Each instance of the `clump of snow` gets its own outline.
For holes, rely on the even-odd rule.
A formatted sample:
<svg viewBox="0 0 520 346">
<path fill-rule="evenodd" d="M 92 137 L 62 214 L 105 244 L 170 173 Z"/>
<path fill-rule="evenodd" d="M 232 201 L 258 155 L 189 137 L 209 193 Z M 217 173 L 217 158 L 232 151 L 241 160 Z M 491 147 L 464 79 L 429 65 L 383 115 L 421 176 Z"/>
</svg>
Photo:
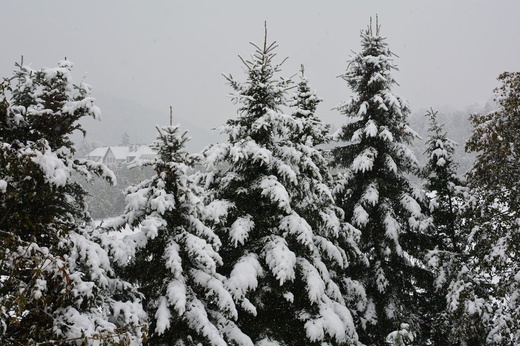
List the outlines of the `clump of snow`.
<svg viewBox="0 0 520 346">
<path fill-rule="evenodd" d="M 351 168 L 354 172 L 364 172 L 371 171 L 373 167 L 374 162 L 377 156 L 377 149 L 369 147 L 363 150 L 358 156 L 356 156 L 352 163 Z"/>
<path fill-rule="evenodd" d="M 237 244 L 243 245 L 247 239 L 251 231 L 254 227 L 254 223 L 250 215 L 246 215 L 248 216 L 237 218 L 233 223 L 230 228 L 230 237 L 235 247 L 239 245 Z"/>
<path fill-rule="evenodd" d="M 166 290 L 167 298 L 169 305 L 173 306 L 178 315 L 182 315 L 186 311 L 187 295 L 186 287 L 186 283 L 183 277 L 179 277 L 178 279 L 174 279 L 169 282 Z"/>
<path fill-rule="evenodd" d="M 369 205 L 374 206 L 378 203 L 379 197 L 378 184 L 375 182 L 371 182 L 368 186 L 365 190 L 365 191 L 361 199 L 363 202 Z"/>
<path fill-rule="evenodd" d="M 415 334 L 411 330 L 411 326 L 407 323 L 401 323 L 400 329 L 392 332 L 387 336 L 386 341 L 387 345 L 397 346 L 401 346 L 410 345 L 414 342 L 415 338 Z"/>
<path fill-rule="evenodd" d="M 209 321 L 208 316 L 206 309 L 204 305 L 199 299 L 193 298 L 193 301 L 188 302 L 186 311 L 185 316 L 189 326 L 195 331 L 201 335 L 205 337 L 212 346 L 227 346 L 227 344 L 220 334 L 217 328 Z"/>
<path fill-rule="evenodd" d="M 364 129 L 364 133 L 365 133 L 367 137 L 376 137 L 378 133 L 378 128 L 374 120 L 370 119 L 372 120 L 367 121 L 367 122 Z"/>
<path fill-rule="evenodd" d="M 54 152 L 49 150 L 42 153 L 43 152 L 38 151 L 34 151 L 32 157 L 32 161 L 36 163 L 40 168 L 44 174 L 45 177 L 48 182 L 56 186 L 64 186 L 67 182 L 69 178 L 71 172 L 69 167 L 65 164 L 63 160 L 59 158 Z"/>
<path fill-rule="evenodd" d="M 258 278 L 264 276 L 263 270 L 258 260 L 257 256 L 253 254 L 249 254 L 242 257 L 235 265 L 226 283 L 226 286 L 235 299 L 239 301 L 243 299 L 248 291 L 256 289 L 258 285 Z"/>
<path fill-rule="evenodd" d="M 359 112 L 358 110 L 357 116 L 361 117 L 365 115 L 366 115 L 367 111 L 369 107 L 369 105 L 367 101 L 364 101 L 359 107 Z"/>
<path fill-rule="evenodd" d="M 291 303 L 295 302 L 294 301 L 294 294 L 291 292 L 285 292 L 283 295 L 286 300 Z"/>
<path fill-rule="evenodd" d="M 380 266 L 380 263 L 376 271 L 376 283 L 378 290 L 380 293 L 384 293 L 386 291 L 386 287 L 387 287 L 389 283 L 383 270 Z"/>
<path fill-rule="evenodd" d="M 296 255 L 289 249 L 285 240 L 281 237 L 273 236 L 265 246 L 263 251 L 265 254 L 265 260 L 272 273 L 279 282 L 281 287 L 286 281 L 293 281 L 295 277 L 295 273 Z"/>
<path fill-rule="evenodd" d="M 155 314 L 156 322 L 156 327 L 155 332 L 159 335 L 163 334 L 170 327 L 170 323 L 171 315 L 168 305 L 168 301 L 166 297 L 162 296 L 163 297 L 159 297 L 158 303 L 158 307 Z"/>
<path fill-rule="evenodd" d="M 302 275 L 307 285 L 307 292 L 309 299 L 312 303 L 318 303 L 324 295 L 326 286 L 320 274 L 314 266 L 310 262 L 303 258 L 299 258 L 298 261 L 299 266 L 301 269 Z"/>
<path fill-rule="evenodd" d="M 365 209 L 360 205 L 357 205 L 354 209 L 354 213 L 352 221 L 354 225 L 359 226 L 364 226 L 368 223 L 369 219 L 369 215 Z"/>
<path fill-rule="evenodd" d="M 279 208 L 287 211 L 287 212 L 291 209 L 290 204 L 290 200 L 288 192 L 282 184 L 278 182 L 278 179 L 274 176 L 267 176 L 263 177 L 258 186 L 262 189 L 262 195 L 267 197 L 273 202 L 277 203 Z"/>
<path fill-rule="evenodd" d="M 179 253 L 180 249 L 178 243 L 172 240 L 167 246 L 164 251 L 163 258 L 165 261 L 165 266 L 169 269 L 172 274 L 174 278 L 178 278 L 181 276 L 183 271 L 182 266 L 182 260 Z"/>
<path fill-rule="evenodd" d="M 313 231 L 311 227 L 307 221 L 294 212 L 289 215 L 284 217 L 280 222 L 280 229 L 288 232 L 288 234 L 296 235 L 297 240 L 303 245 L 310 248 L 312 244 L 313 238 Z"/>
</svg>

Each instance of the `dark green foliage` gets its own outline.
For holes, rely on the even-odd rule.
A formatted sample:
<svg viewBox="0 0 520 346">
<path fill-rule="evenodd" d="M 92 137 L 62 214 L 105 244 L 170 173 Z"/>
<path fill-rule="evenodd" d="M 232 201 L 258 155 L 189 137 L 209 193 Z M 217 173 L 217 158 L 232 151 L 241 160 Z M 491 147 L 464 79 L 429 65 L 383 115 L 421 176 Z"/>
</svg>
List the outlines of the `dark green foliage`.
<svg viewBox="0 0 520 346">
<path fill-rule="evenodd" d="M 19 65 L 12 79 L 4 81 L 0 89 L 0 239 L 3 245 L 0 250 L 0 344 L 33 344 L 45 342 L 71 344 L 83 340 L 89 344 L 96 338 L 110 344 L 141 339 L 141 320 L 121 325 L 125 317 L 133 317 L 125 312 L 114 318 L 114 304 L 120 303 L 115 296 L 130 301 L 136 298 L 131 288 L 125 283 L 113 278 L 107 255 L 101 248 L 96 237 L 91 234 L 90 218 L 84 202 L 85 192 L 78 183 L 71 182 L 71 173 L 76 171 L 89 177 L 93 174 L 99 174 L 110 180 L 112 176 L 103 166 L 72 158 L 74 150 L 69 135 L 76 130 L 81 130 L 78 120 L 85 116 L 96 116 L 100 113 L 89 96 L 89 85 L 72 86 L 70 72 L 73 65 L 67 61 L 61 61 L 58 68 L 35 70 Z"/>
<path fill-rule="evenodd" d="M 416 135 L 408 124 L 409 107 L 402 99 L 393 95 L 390 88 L 396 83 L 391 74 L 394 67 L 393 57 L 384 38 L 379 33 L 379 28 L 376 23 L 375 33 L 371 26 L 361 34 L 362 51 L 350 59 L 347 71 L 342 77 L 354 93 L 351 99 L 337 108 L 348 120 L 335 137 L 344 143 L 332 150 L 333 164 L 340 169 L 335 190 L 337 204 L 343 208 L 346 220 L 361 230 L 360 248 L 368 260 L 368 268 L 358 265 L 347 272 L 365 284 L 368 306 L 361 319 L 360 340 L 368 344 L 384 345 L 386 337 L 389 333 L 400 328 L 401 323 L 407 323 L 418 338 L 417 342 L 421 343 L 422 315 L 426 291 L 432 279 L 431 273 L 427 271 L 421 263 L 424 254 L 430 243 L 428 233 L 429 219 L 424 216 L 421 207 L 425 196 L 409 181 L 409 174 L 417 174 L 417 161 L 408 146 Z"/>
<path fill-rule="evenodd" d="M 314 114 L 319 100 L 303 78 L 290 102 L 286 100 L 289 81 L 276 77 L 281 67 L 273 63 L 275 44 L 253 45 L 256 49 L 250 61 L 245 61 L 247 78 L 244 83 L 237 82 L 231 76 L 227 77 L 234 92 L 234 99 L 239 105 L 239 117 L 228 121 L 221 131 L 229 136 L 229 142 L 208 147 L 204 152 L 211 173 L 208 180 L 216 199 L 229 201 L 232 205 L 226 223 L 218 228 L 223 245 L 221 251 L 224 264 L 221 271 L 229 277 L 228 284 L 239 308 L 239 326 L 256 343 L 274 345 L 349 345 L 358 343 L 349 304 L 363 294 L 362 285 L 344 277 L 343 272 L 359 255 L 355 242 L 356 230 L 341 221 L 342 211 L 334 205 L 329 185 L 331 178 L 321 152 L 313 146 L 328 141 L 327 129 Z M 340 287 L 352 290 L 347 300 L 341 297 Z M 283 113 L 289 104 L 295 108 L 291 116 Z"/>
<path fill-rule="evenodd" d="M 520 73 L 509 73 L 505 72 L 499 76 L 498 80 L 502 82 L 502 86 L 495 90 L 496 100 L 500 106 L 499 110 L 482 115 L 473 115 L 469 118 L 474 127 L 474 132 L 466 144 L 466 150 L 470 152 L 477 152 L 477 159 L 472 169 L 468 174 L 468 181 L 473 188 L 482 190 L 481 194 L 489 206 L 496 198 L 501 203 L 506 203 L 512 210 L 518 210 L 520 203 L 520 194 L 518 187 L 519 176 L 517 146 L 520 136 Z"/>
<path fill-rule="evenodd" d="M 304 68 L 302 64 L 301 69 L 301 80 L 297 85 L 297 89 L 289 103 L 290 106 L 294 108 L 292 116 L 297 119 L 301 120 L 300 126 L 297 131 L 290 134 L 290 140 L 295 143 L 299 143 L 306 144 L 310 146 L 315 146 L 326 143 L 330 140 L 329 132 L 330 126 L 322 123 L 315 113 L 318 105 L 322 101 L 310 87 L 304 73 Z"/>
<path fill-rule="evenodd" d="M 144 306 L 150 320 L 149 343 L 155 345 L 196 345 L 200 344 L 222 346 L 241 338 L 248 340 L 240 331 L 233 322 L 237 317 L 236 309 L 230 294 L 225 287 L 224 278 L 216 272 L 217 266 L 223 264 L 217 251 L 222 243 L 209 226 L 220 221 L 221 216 L 226 214 L 226 203 L 216 203 L 209 206 L 204 204 L 205 192 L 192 175 L 199 156 L 187 153 L 183 148 L 189 136 L 179 133 L 178 125 L 158 128 L 159 134 L 155 146 L 159 157 L 152 162 L 142 163 L 148 167 L 152 167 L 155 175 L 126 189 L 127 207 L 122 215 L 104 223 L 104 227 L 109 229 L 130 227 L 132 232 L 111 245 L 114 252 L 120 251 L 121 275 L 137 286 L 144 297 Z"/>
<path fill-rule="evenodd" d="M 422 175 L 426 182 L 424 187 L 430 194 L 430 209 L 435 227 L 435 235 L 434 244 L 444 251 L 460 252 L 461 242 L 461 219 L 460 221 L 464 201 L 465 185 L 461 178 L 456 173 L 457 165 L 453 160 L 456 144 L 452 140 L 448 139 L 444 127 L 437 122 L 437 111 L 431 110 L 426 114 L 430 119 L 429 138 L 427 142 L 427 148 L 425 154 L 428 159 L 427 165 L 423 168 Z"/>
<path fill-rule="evenodd" d="M 424 326 L 423 334 L 430 335 L 429 339 L 435 345 L 440 345 L 448 343 L 453 340 L 446 331 L 458 322 L 454 322 L 447 311 L 447 296 L 450 284 L 463 264 L 464 258 L 463 250 L 466 246 L 463 240 L 465 231 L 464 227 L 467 223 L 464 217 L 464 211 L 468 194 L 464 183 L 456 174 L 457 165 L 453 160 L 456 144 L 448 138 L 443 126 L 437 122 L 437 112 L 432 109 L 427 112 L 426 116 L 430 119 L 429 136 L 426 144 L 427 148 L 425 154 L 428 160 L 421 173 L 425 181 L 424 187 L 428 194 L 430 214 L 433 220 L 432 235 L 432 249 L 427 256 L 429 268 L 433 270 L 436 278 L 433 283 L 434 287 L 430 288 L 429 301 L 430 309 L 424 312 L 424 319 L 432 321 Z"/>
<path fill-rule="evenodd" d="M 519 246 L 520 242 L 518 228 L 519 188 L 518 183 L 520 175 L 517 150 L 519 145 L 520 123 L 520 73 L 506 73 L 498 76 L 503 85 L 495 90 L 499 110 L 483 115 L 471 115 L 470 120 L 474 126 L 473 134 L 466 144 L 466 150 L 478 154 L 473 168 L 466 175 L 472 198 L 469 202 L 469 209 L 465 219 L 467 226 L 462 240 L 464 260 L 449 287 L 447 312 L 449 320 L 458 322 L 447 327 L 452 343 L 507 345 L 520 343 L 520 307 L 517 296 L 520 289 Z"/>
</svg>

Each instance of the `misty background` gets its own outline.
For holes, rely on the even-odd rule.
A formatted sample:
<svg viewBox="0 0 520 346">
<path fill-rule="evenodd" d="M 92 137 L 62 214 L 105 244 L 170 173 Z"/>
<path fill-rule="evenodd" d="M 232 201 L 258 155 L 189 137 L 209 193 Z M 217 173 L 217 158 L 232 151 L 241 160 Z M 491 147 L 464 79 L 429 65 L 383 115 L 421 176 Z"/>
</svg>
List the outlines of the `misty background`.
<svg viewBox="0 0 520 346">
<path fill-rule="evenodd" d="M 10 76 L 23 54 L 24 63 L 36 69 L 45 66 L 52 66 L 65 57 L 75 63 L 73 74 L 76 83 L 83 81 L 94 86 L 93 94 L 103 114 L 102 121 L 87 120 L 84 125 L 88 132 L 86 141 L 98 145 L 119 145 L 126 131 L 132 143 L 151 143 L 156 136 L 155 126 L 169 123 L 169 107 L 174 106 L 174 123 L 179 123 L 193 137 L 187 148 L 196 152 L 212 142 L 225 140 L 212 130 L 236 115 L 236 108 L 226 96 L 231 90 L 221 73 L 230 73 L 241 81 L 245 76 L 238 54 L 247 59 L 253 51 L 249 41 L 263 43 L 264 20 L 268 23 L 269 41 L 277 40 L 279 61 L 289 57 L 283 68 L 283 77 L 295 75 L 303 63 L 310 84 L 324 100 L 317 112 L 324 122 L 338 128 L 344 120 L 333 108 L 350 96 L 346 82 L 336 77 L 346 70 L 346 61 L 352 52 L 360 50 L 360 31 L 368 26 L 370 18 L 378 15 L 382 34 L 387 37 L 399 68 L 393 75 L 400 86 L 393 92 L 409 101 L 413 114 L 411 124 L 424 138 L 427 124 L 423 115 L 430 106 L 440 111 L 439 120 L 446 122 L 451 137 L 460 143 L 459 151 L 463 151 L 464 140 L 471 131 L 466 119 L 470 112 L 480 112 L 492 108 L 492 91 L 497 85 L 496 78 L 502 71 L 520 71 L 520 23 L 517 19 L 520 3 L 515 0 L 484 1 L 480 0 L 441 1 L 329 1 L 325 2 L 268 0 L 260 2 L 231 0 L 215 1 L 89 1 L 81 2 L 60 0 L 46 1 L 29 0 L 21 2 L 5 1 L 0 4 L 0 27 L 3 33 L 0 60 L 0 76 Z M 78 133 L 76 141 L 83 141 Z"/>
</svg>

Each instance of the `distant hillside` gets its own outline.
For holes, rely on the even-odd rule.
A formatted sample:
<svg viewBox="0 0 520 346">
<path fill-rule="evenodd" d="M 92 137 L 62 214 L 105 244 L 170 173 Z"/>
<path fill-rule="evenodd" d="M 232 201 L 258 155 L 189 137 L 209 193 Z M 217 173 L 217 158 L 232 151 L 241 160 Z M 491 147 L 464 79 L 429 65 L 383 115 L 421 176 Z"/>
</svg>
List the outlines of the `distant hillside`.
<svg viewBox="0 0 520 346">
<path fill-rule="evenodd" d="M 94 144 L 97 146 L 110 146 L 122 144 L 123 136 L 125 132 L 129 135 L 130 142 L 134 144 L 150 144 L 155 140 L 157 132 L 155 125 L 163 126 L 169 124 L 169 109 L 166 109 L 162 112 L 148 108 L 134 101 L 122 99 L 106 93 L 95 92 L 96 104 L 101 108 L 102 114 L 102 120 L 86 119 L 82 120 L 82 124 L 87 132 L 86 142 Z M 197 124 L 192 123 L 189 119 L 189 115 L 184 115 L 174 114 L 174 124 L 180 124 L 182 130 L 188 131 L 189 135 L 192 139 L 188 142 L 187 147 L 188 151 L 193 152 L 197 152 L 207 145 L 222 139 L 218 132 Z M 76 133 L 73 138 L 76 143 L 81 143 L 83 139 L 80 133 Z"/>
<path fill-rule="evenodd" d="M 169 123 L 169 108 L 162 112 L 148 108 L 134 101 L 122 99 L 106 93 L 96 92 L 95 96 L 97 105 L 102 109 L 102 120 L 84 119 L 82 123 L 87 132 L 86 141 L 90 148 L 97 146 L 112 146 L 122 144 L 124 132 L 128 133 L 130 142 L 134 144 L 150 144 L 155 140 L 157 132 L 155 128 L 156 125 L 165 125 Z M 458 110 L 447 108 L 439 110 L 438 118 L 439 122 L 444 124 L 450 138 L 456 141 L 459 145 L 456 150 L 455 159 L 460 165 L 458 174 L 464 174 L 472 165 L 475 156 L 464 152 L 464 144 L 471 134 L 472 128 L 468 120 L 469 114 L 486 113 L 493 109 L 492 101 L 483 105 L 475 104 L 463 110 Z M 191 152 L 198 152 L 206 146 L 212 143 L 225 141 L 227 139 L 215 130 L 204 127 L 204 124 L 195 124 L 189 120 L 189 115 L 179 114 L 174 114 L 174 124 L 181 124 L 181 129 L 187 131 L 191 139 L 187 145 L 187 150 Z M 410 125 L 423 138 L 414 142 L 414 151 L 420 162 L 424 163 L 425 159 L 423 155 L 425 148 L 425 142 L 428 136 L 428 120 L 424 115 L 427 109 L 420 109 L 413 112 L 410 118 Z M 335 124 L 331 124 L 331 132 L 336 131 L 341 125 L 341 116 Z M 84 140 L 78 132 L 74 137 L 75 142 L 79 144 Z M 327 147 L 333 147 L 336 143 L 330 143 Z"/>
</svg>

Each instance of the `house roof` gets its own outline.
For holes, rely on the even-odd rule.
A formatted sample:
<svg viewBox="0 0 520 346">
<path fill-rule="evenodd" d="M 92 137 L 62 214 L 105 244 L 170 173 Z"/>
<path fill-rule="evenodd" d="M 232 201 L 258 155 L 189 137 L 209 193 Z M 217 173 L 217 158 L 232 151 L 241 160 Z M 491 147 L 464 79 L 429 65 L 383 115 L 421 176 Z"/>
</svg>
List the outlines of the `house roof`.
<svg viewBox="0 0 520 346">
<path fill-rule="evenodd" d="M 87 156 L 90 157 L 103 157 L 105 156 L 108 149 L 108 147 L 99 147 L 90 152 Z"/>
<path fill-rule="evenodd" d="M 149 147 L 145 145 L 140 146 L 131 146 L 133 147 L 120 146 L 100 147 L 95 149 L 87 155 L 88 158 L 95 159 L 103 159 L 107 155 L 108 151 L 111 151 L 117 161 L 125 161 L 129 162 L 137 159 L 154 157 L 158 154 L 154 150 Z"/>
<path fill-rule="evenodd" d="M 141 146 L 132 151 L 128 152 L 127 157 L 127 161 L 130 162 L 137 160 L 143 159 L 147 159 L 149 160 L 154 157 L 158 155 L 157 154 L 154 150 L 147 146 Z"/>
<path fill-rule="evenodd" d="M 139 157 L 143 155 L 157 155 L 157 152 L 148 146 L 142 145 L 143 146 L 139 146 L 135 152 L 139 154 L 137 155 L 135 155 Z"/>
<path fill-rule="evenodd" d="M 108 148 L 112 151 L 112 152 L 114 156 L 117 160 L 126 160 L 128 155 L 130 151 L 130 149 L 129 147 L 117 146 L 112 146 Z"/>
</svg>

